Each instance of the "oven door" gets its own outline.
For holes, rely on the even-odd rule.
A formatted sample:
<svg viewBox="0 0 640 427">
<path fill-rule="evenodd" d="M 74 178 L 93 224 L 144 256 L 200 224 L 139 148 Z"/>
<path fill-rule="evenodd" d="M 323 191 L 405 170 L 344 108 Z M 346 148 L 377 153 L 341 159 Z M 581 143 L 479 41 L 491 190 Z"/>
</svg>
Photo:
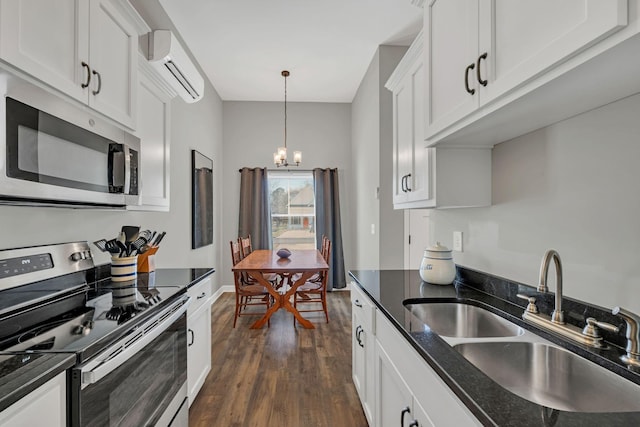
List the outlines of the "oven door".
<svg viewBox="0 0 640 427">
<path fill-rule="evenodd" d="M 177 303 L 137 328 L 120 342 L 83 365 L 72 369 L 71 414 L 72 426 L 128 426 L 179 425 L 183 420 L 173 419 L 184 415 L 180 408 L 186 404 L 187 390 L 186 385 L 187 365 L 186 310 L 188 303 L 188 296 L 183 296 L 180 301 L 182 305 L 176 308 Z"/>
</svg>

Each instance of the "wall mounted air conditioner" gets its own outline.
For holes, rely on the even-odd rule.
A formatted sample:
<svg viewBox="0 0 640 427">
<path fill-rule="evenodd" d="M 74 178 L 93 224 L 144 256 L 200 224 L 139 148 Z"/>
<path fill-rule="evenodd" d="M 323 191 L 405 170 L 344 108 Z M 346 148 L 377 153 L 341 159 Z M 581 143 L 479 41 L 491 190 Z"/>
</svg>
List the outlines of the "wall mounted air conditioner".
<svg viewBox="0 0 640 427">
<path fill-rule="evenodd" d="M 168 30 L 155 30 L 149 36 L 149 42 L 148 61 L 160 74 L 166 81 L 186 102 L 191 103 L 198 101 L 203 97 L 204 89 L 204 80 L 191 60 L 172 32 Z"/>
</svg>

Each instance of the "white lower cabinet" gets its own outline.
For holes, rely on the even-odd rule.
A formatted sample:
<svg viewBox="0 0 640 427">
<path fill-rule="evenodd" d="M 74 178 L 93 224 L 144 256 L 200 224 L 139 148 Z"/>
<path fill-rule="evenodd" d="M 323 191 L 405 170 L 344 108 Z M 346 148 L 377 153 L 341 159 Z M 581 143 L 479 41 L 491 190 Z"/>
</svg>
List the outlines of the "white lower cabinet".
<svg viewBox="0 0 640 427">
<path fill-rule="evenodd" d="M 374 401 L 375 395 L 374 370 L 374 348 L 375 344 L 374 325 L 373 326 L 375 308 L 370 300 L 359 289 L 355 284 L 352 284 L 351 292 L 352 310 L 352 374 L 354 383 L 363 407 L 364 413 L 370 426 L 374 425 Z"/>
<path fill-rule="evenodd" d="M 417 401 L 409 387 L 405 382 L 393 363 L 379 343 L 376 343 L 376 377 L 378 381 L 376 400 L 376 413 L 377 426 L 382 427 L 398 425 L 404 427 L 412 427 L 435 426 Z"/>
<path fill-rule="evenodd" d="M 191 298 L 191 302 L 187 314 L 187 378 L 189 401 L 189 407 L 193 403 L 205 380 L 211 369 L 211 278 L 205 278 L 189 289 L 188 293 Z"/>
<path fill-rule="evenodd" d="M 385 427 L 399 425 L 403 427 L 440 426 L 480 426 L 481 424 L 435 372 L 388 320 L 383 313 L 377 310 L 375 322 L 376 326 L 376 355 L 375 359 L 376 369 L 376 427 Z M 409 408 L 403 417 L 402 412 Z"/>
<path fill-rule="evenodd" d="M 67 425 L 66 412 L 67 401 L 66 398 L 66 371 L 61 373 L 12 405 L 0 413 L 0 426 L 7 427 L 39 426 L 58 427 L 63 427 Z"/>
</svg>

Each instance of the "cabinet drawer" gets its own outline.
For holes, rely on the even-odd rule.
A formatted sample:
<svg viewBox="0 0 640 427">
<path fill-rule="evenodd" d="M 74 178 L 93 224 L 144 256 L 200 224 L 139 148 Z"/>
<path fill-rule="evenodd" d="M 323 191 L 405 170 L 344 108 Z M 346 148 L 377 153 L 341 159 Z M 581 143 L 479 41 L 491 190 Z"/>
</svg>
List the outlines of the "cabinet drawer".
<svg viewBox="0 0 640 427">
<path fill-rule="evenodd" d="M 205 302 L 209 301 L 212 294 L 211 286 L 212 288 L 211 277 L 202 280 L 189 288 L 187 292 L 191 299 L 187 314 L 190 316 L 198 310 Z"/>
<path fill-rule="evenodd" d="M 375 307 L 369 298 L 364 293 L 355 282 L 351 282 L 351 295 L 352 311 L 362 322 L 362 327 L 366 330 L 371 331 L 371 333 L 375 335 L 375 324 L 374 320 L 375 314 Z"/>
</svg>

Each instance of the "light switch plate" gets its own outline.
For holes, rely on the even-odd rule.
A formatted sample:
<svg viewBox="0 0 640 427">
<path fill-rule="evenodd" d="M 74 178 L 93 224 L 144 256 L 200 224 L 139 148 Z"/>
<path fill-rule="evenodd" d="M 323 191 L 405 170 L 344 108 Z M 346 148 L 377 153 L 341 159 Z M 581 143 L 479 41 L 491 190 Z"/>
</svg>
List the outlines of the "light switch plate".
<svg viewBox="0 0 640 427">
<path fill-rule="evenodd" d="M 453 250 L 459 252 L 463 252 L 463 233 L 460 231 L 454 231 L 453 234 Z"/>
</svg>

